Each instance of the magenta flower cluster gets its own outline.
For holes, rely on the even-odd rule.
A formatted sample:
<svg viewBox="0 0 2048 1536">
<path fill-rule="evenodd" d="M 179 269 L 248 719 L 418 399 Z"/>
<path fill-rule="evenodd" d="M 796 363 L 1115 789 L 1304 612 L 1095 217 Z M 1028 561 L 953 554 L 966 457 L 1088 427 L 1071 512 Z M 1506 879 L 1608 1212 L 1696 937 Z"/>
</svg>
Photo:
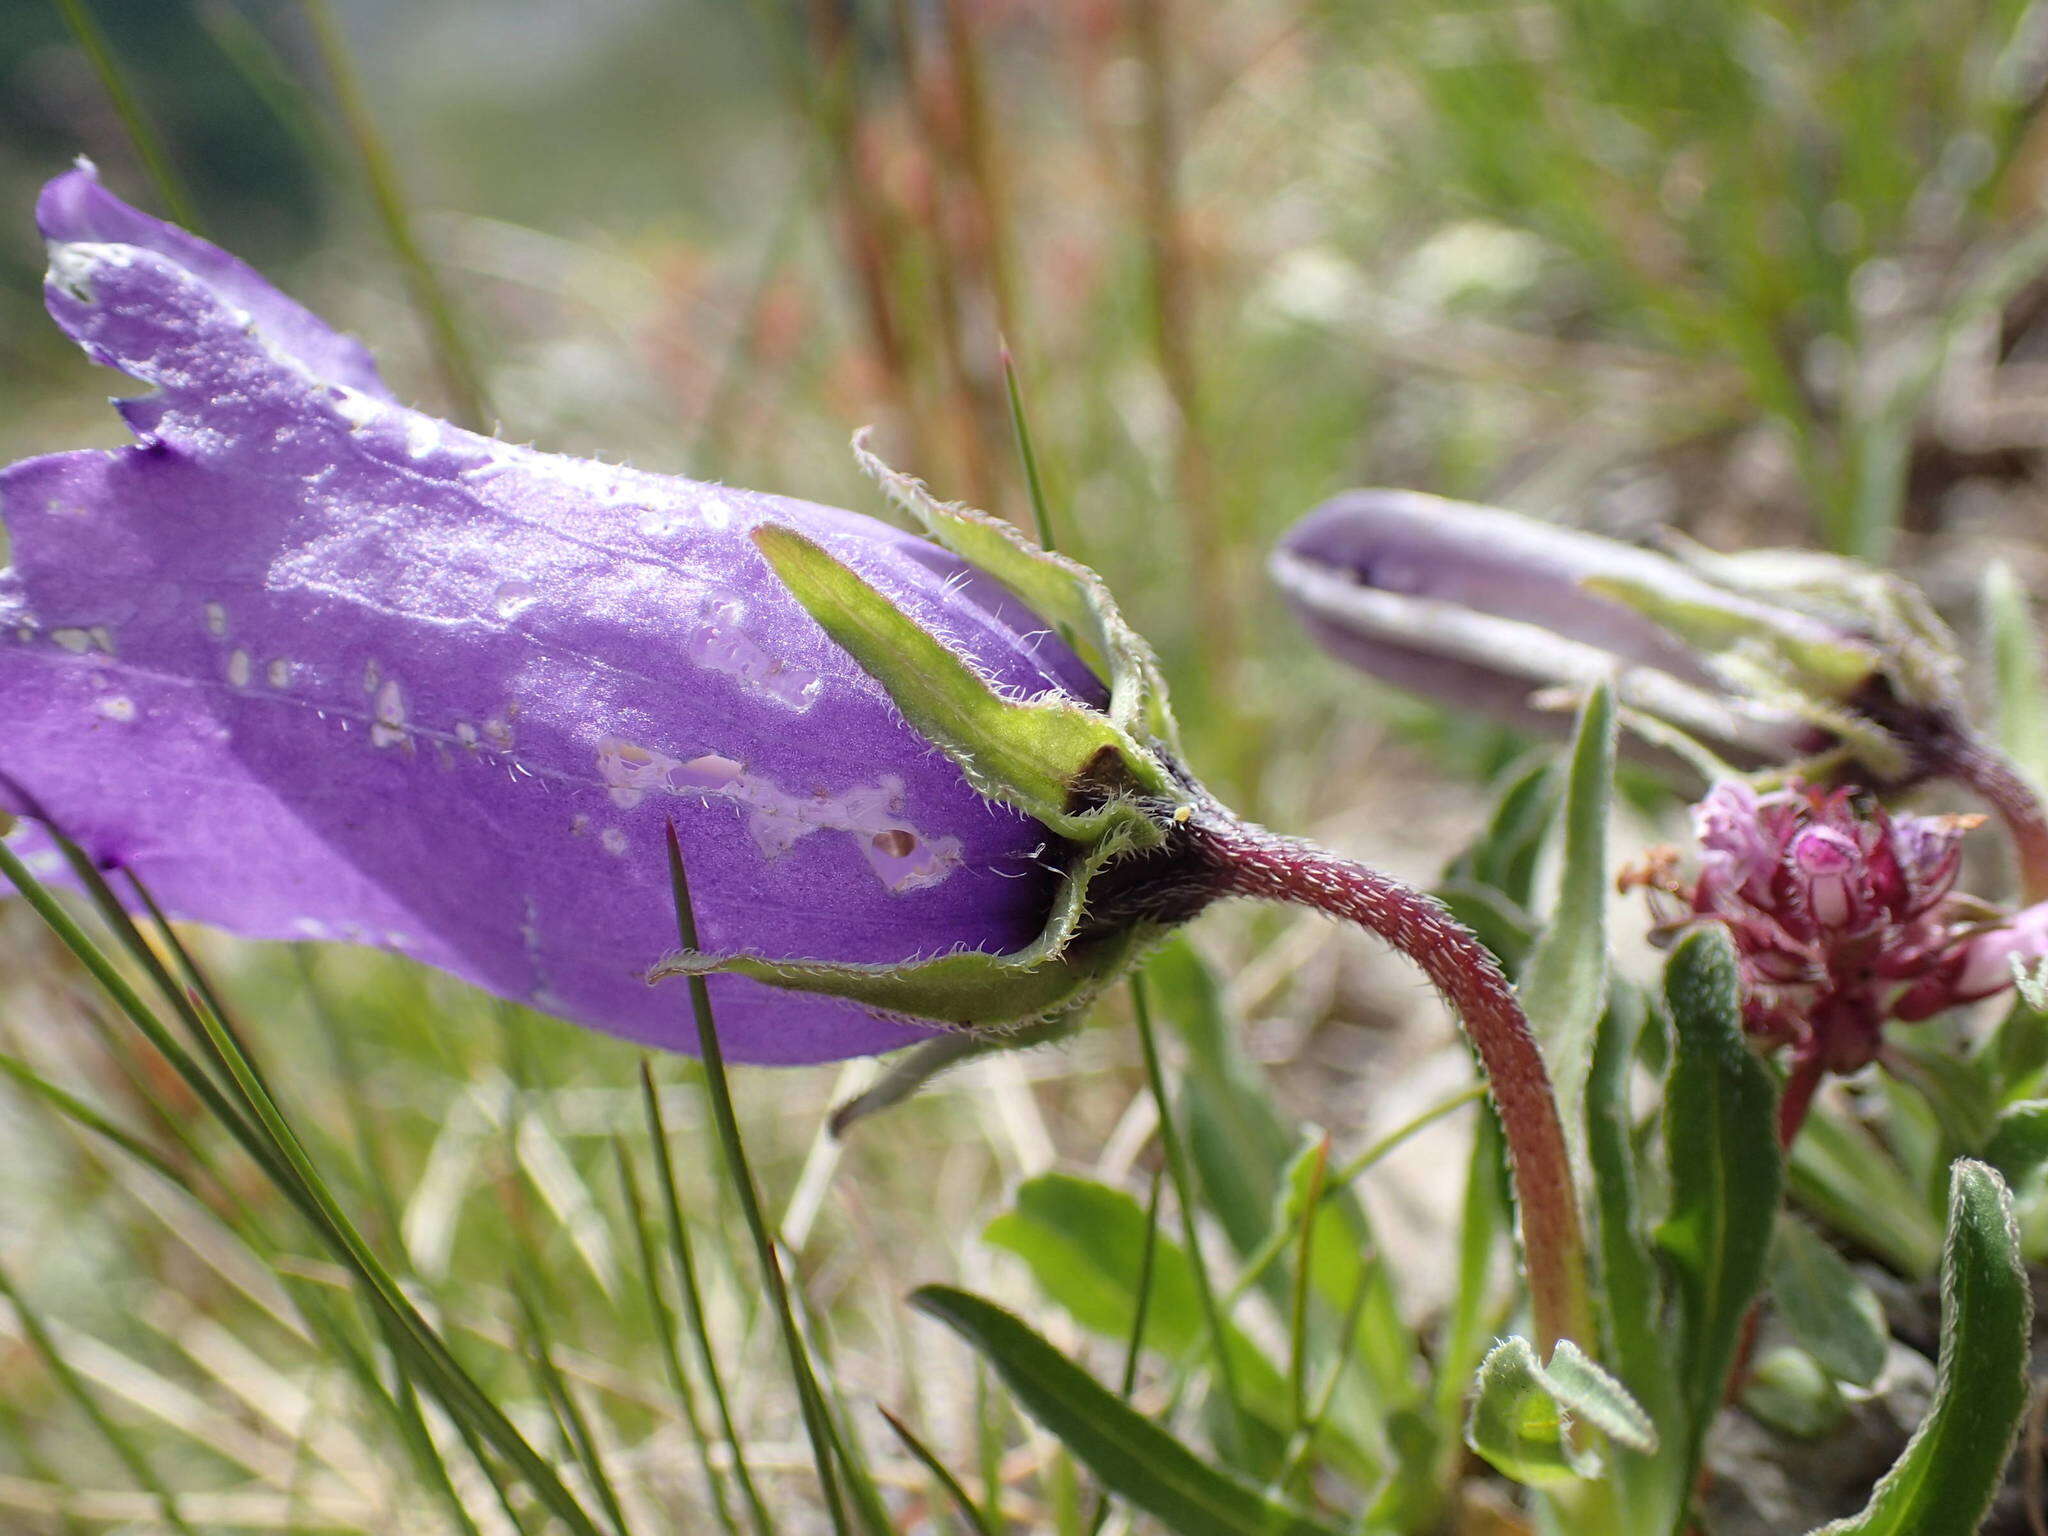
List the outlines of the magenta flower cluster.
<svg viewBox="0 0 2048 1536">
<path fill-rule="evenodd" d="M 2010 915 L 1957 891 L 1965 834 L 1983 819 L 1975 816 L 1892 814 L 1868 795 L 1846 788 L 1826 790 L 1796 780 L 1764 794 L 1742 781 L 1719 782 L 1692 812 L 1701 860 L 1696 878 L 1682 882 L 1669 855 L 1629 880 L 1651 888 L 1667 930 L 1702 920 L 1723 924 L 1735 942 L 1743 973 L 1745 1023 L 1762 1045 L 1792 1052 L 1785 1110 L 1796 1118 L 1822 1073 L 1854 1073 L 1880 1057 L 1885 1023 L 1924 1021 L 1947 1009 L 1994 995 L 2013 984 L 2013 963 L 2048 955 L 2048 903 Z"/>
</svg>

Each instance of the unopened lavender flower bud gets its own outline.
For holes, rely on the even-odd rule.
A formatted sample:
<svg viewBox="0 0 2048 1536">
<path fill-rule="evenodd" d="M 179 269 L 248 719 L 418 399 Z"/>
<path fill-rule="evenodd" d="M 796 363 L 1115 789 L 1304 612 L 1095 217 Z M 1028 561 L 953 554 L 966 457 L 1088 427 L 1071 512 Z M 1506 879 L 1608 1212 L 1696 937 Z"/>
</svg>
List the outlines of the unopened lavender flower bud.
<svg viewBox="0 0 2048 1536">
<path fill-rule="evenodd" d="M 1399 491 L 1359 491 L 1326 502 L 1290 531 L 1272 558 L 1273 578 L 1319 644 L 1367 671 L 1432 699 L 1526 726 L 1543 723 L 1545 690 L 1581 690 L 1591 678 L 1611 675 L 1637 722 L 1650 716 L 1738 768 L 1784 768 L 1811 778 L 1894 789 L 1941 777 L 1966 784 L 2000 813 L 2014 840 L 2030 896 L 2048 898 L 2048 818 L 2033 791 L 1969 725 L 1957 641 L 1917 590 L 1893 575 L 1844 559 L 1801 551 L 1764 550 L 1724 557 L 1674 539 L 1683 560 L 1508 512 Z"/>
<path fill-rule="evenodd" d="M 1782 761 L 1819 745 L 1823 738 L 1791 713 L 1734 696 L 1719 681 L 1706 655 L 1627 603 L 1592 589 L 1596 579 L 1668 591 L 1675 600 L 1703 606 L 1721 595 L 1665 556 L 1503 511 L 1402 490 L 1348 492 L 1318 507 L 1291 530 L 1271 558 L 1272 577 L 1317 641 L 1335 654 L 1404 689 L 1527 727 L 1552 726 L 1567 718 L 1538 706 L 1544 689 L 1575 689 L 1614 675 L 1623 703 L 1674 722 L 1738 764 Z"/>
</svg>

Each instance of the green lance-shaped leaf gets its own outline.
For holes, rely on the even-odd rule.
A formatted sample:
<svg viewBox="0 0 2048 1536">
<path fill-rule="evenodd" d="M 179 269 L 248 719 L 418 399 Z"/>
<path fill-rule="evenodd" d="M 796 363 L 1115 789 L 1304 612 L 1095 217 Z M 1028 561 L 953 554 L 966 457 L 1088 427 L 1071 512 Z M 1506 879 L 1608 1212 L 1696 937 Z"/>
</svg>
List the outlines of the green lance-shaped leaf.
<svg viewBox="0 0 2048 1536">
<path fill-rule="evenodd" d="M 2026 1369 L 2031 1322 L 2031 1297 L 2008 1190 L 1992 1167 L 1961 1159 L 1952 1167 L 1947 1239 L 1942 1268 L 1943 1318 L 1936 1391 L 1927 1416 L 1860 1513 L 1820 1528 L 1812 1536 L 1968 1536 L 1977 1530 L 1999 1487 L 2008 1455 L 2028 1400 Z"/>
<path fill-rule="evenodd" d="M 1745 1044 L 1740 1016 L 1736 959 L 1726 932 L 1716 928 L 1693 931 L 1680 941 L 1667 966 L 1664 988 L 1674 1028 L 1674 1045 L 1665 1103 L 1665 1135 L 1670 1187 L 1669 1213 L 1656 1234 L 1673 1273 L 1678 1329 L 1676 1397 L 1683 1422 L 1670 1436 L 1679 1453 L 1671 1468 L 1679 1488 L 1690 1487 L 1708 1428 L 1722 1401 L 1747 1313 L 1764 1275 L 1784 1177 L 1774 1121 L 1776 1094 L 1769 1072 Z"/>
<path fill-rule="evenodd" d="M 1179 799 L 1178 790 L 1157 760 L 1105 714 L 1057 693 L 1020 701 L 1002 697 L 959 655 L 912 620 L 869 583 L 810 538 L 777 524 L 755 529 L 753 539 L 780 579 L 824 630 L 881 684 L 912 727 L 946 752 L 981 793 L 1014 806 L 1071 840 L 1089 842 L 1120 826 L 1138 840 L 1158 838 L 1150 823 L 1111 796 L 1107 805 L 1077 803 L 1078 793 L 1094 787 Z"/>
<path fill-rule="evenodd" d="M 1016 1316 L 982 1298 L 950 1287 L 928 1286 L 913 1293 L 913 1304 L 964 1337 L 994 1368 L 1027 1412 L 1117 1495 L 1149 1513 L 1180 1536 L 1335 1536 L 1334 1529 L 1224 1473 L 1095 1381 Z"/>
<path fill-rule="evenodd" d="M 1505 1476 L 1530 1487 L 1555 1488 L 1602 1475 L 1602 1459 L 1576 1423 L 1596 1428 L 1617 1443 L 1645 1455 L 1655 1452 L 1659 1439 L 1649 1417 L 1624 1388 L 1567 1339 L 1559 1342 L 1547 1367 L 1527 1339 L 1517 1336 L 1498 1342 L 1481 1366 L 1466 1429 L 1467 1444 Z"/>
<path fill-rule="evenodd" d="M 1870 1386 L 1882 1371 L 1890 1341 L 1882 1308 L 1875 1295 L 1834 1249 L 1801 1220 L 1786 1214 L 1778 1224 L 1770 1262 L 1769 1288 L 1778 1313 L 1799 1345 L 1834 1378 L 1859 1386 Z"/>
<path fill-rule="evenodd" d="M 1599 1021 L 1605 1011 L 1608 967 L 1604 914 L 1608 891 L 1606 825 L 1611 797 L 1615 747 L 1614 711 L 1610 687 L 1603 683 L 1590 690 L 1579 718 L 1562 809 L 1563 871 L 1557 906 L 1536 944 L 1522 979 L 1523 1001 L 1549 1068 L 1575 1169 L 1583 1180 L 1587 1166 L 1585 1099 Z"/>
<path fill-rule="evenodd" d="M 1985 1149 L 1984 1157 L 2012 1187 L 2018 1187 L 2048 1162 L 2048 1099 L 2029 1099 L 2010 1105 L 1999 1114 L 1994 1131 Z"/>
</svg>

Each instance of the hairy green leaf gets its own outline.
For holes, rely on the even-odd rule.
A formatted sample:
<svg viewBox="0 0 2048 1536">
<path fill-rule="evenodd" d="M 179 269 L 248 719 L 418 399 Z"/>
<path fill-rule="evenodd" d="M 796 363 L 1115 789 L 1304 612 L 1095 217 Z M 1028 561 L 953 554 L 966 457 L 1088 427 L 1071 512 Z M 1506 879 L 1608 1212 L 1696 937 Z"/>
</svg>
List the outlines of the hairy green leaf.
<svg viewBox="0 0 2048 1536">
<path fill-rule="evenodd" d="M 1674 1437 L 1682 1452 L 1673 1468 L 1681 1488 L 1690 1486 L 1709 1424 L 1720 1407 L 1747 1313 L 1763 1278 L 1784 1177 L 1775 1128 L 1776 1091 L 1769 1072 L 1745 1044 L 1740 1017 L 1736 960 L 1731 942 L 1721 929 L 1697 929 L 1680 941 L 1667 966 L 1664 989 L 1674 1028 L 1674 1048 L 1666 1094 L 1665 1131 L 1671 1206 L 1656 1236 L 1671 1265 L 1677 1309 L 1676 1395 L 1684 1426 Z"/>
<path fill-rule="evenodd" d="M 1601 1475 L 1602 1460 L 1574 1421 L 1596 1428 L 1619 1445 L 1649 1455 L 1659 1444 L 1651 1419 L 1622 1386 L 1568 1340 L 1561 1340 L 1546 1367 L 1528 1340 L 1516 1335 L 1497 1343 L 1481 1365 L 1466 1430 L 1467 1444 L 1504 1475 L 1531 1487 L 1554 1488 Z"/>
<path fill-rule="evenodd" d="M 1577 727 L 1562 810 L 1563 872 L 1557 905 L 1535 946 L 1522 979 L 1523 1000 L 1550 1072 L 1574 1165 L 1583 1178 L 1586 1166 L 1585 1098 L 1599 1022 L 1605 1008 L 1608 970 L 1605 917 L 1608 890 L 1606 826 L 1612 791 L 1615 743 L 1612 690 L 1603 682 L 1588 693 Z"/>
<path fill-rule="evenodd" d="M 1942 1270 L 1943 1316 L 1936 1392 L 1925 1419 L 1859 1514 L 1821 1527 L 1813 1536 L 1967 1536 L 1976 1531 L 1999 1487 L 2008 1454 L 2028 1401 L 2027 1360 L 2031 1321 L 2031 1297 L 2008 1190 L 1992 1167 L 1961 1159 L 1952 1168 L 1947 1241 Z"/>
</svg>

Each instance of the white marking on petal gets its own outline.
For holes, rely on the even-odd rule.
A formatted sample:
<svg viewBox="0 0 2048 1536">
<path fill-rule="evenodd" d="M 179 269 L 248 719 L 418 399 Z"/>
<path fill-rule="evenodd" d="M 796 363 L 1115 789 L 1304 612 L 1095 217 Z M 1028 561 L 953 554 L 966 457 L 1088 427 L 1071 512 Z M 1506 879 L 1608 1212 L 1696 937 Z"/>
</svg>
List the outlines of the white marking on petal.
<svg viewBox="0 0 2048 1536">
<path fill-rule="evenodd" d="M 872 871 L 888 890 L 901 893 L 938 884 L 961 864 L 961 841 L 951 836 L 930 839 L 902 820 L 905 788 L 901 779 L 889 774 L 834 795 L 819 790 L 808 795 L 791 794 L 765 776 L 750 774 L 739 760 L 711 752 L 686 761 L 614 736 L 598 742 L 596 767 L 615 804 L 629 810 L 651 793 L 731 801 L 747 811 L 746 829 L 764 855 L 779 856 L 809 833 L 822 830 L 853 834 Z"/>
</svg>

